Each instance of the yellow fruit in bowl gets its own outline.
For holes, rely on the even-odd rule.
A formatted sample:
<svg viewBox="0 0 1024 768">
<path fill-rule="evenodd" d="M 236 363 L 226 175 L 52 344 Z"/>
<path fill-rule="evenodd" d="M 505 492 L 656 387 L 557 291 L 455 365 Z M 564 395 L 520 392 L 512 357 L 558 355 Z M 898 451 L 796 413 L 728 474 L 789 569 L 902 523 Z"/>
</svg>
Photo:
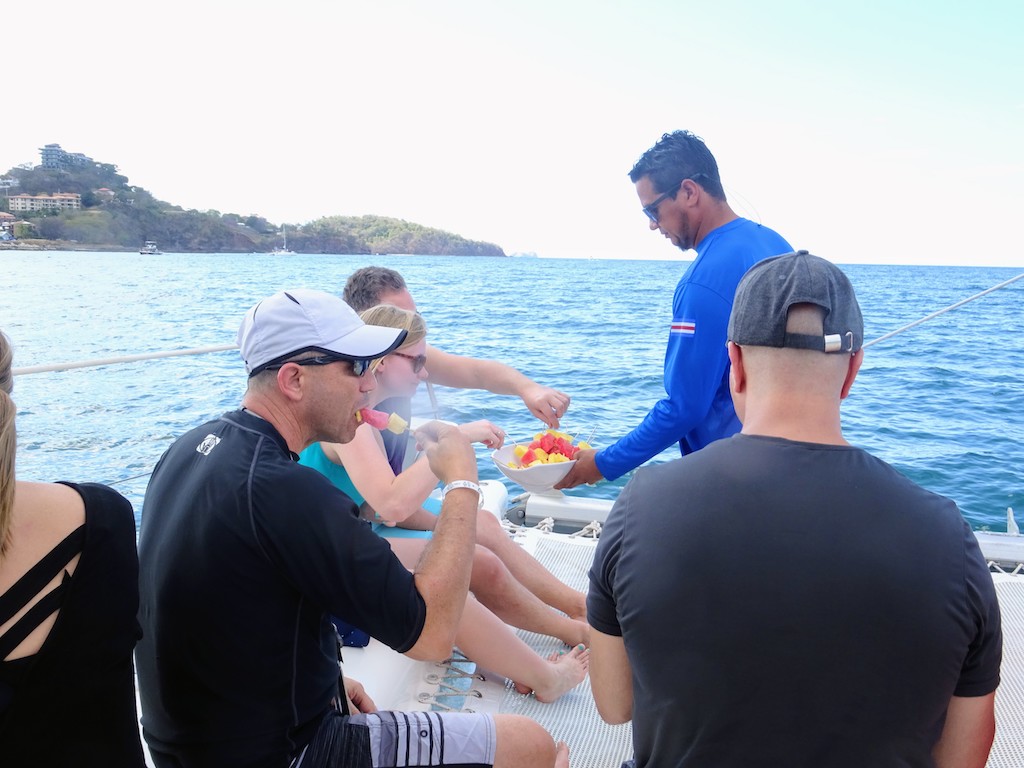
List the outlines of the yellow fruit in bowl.
<svg viewBox="0 0 1024 768">
<path fill-rule="evenodd" d="M 582 441 L 577 445 L 573 445 L 573 436 L 568 433 L 552 429 L 549 429 L 535 434 L 534 440 L 528 445 L 515 444 L 512 454 L 519 462 L 511 468 L 525 468 L 541 464 L 560 463 L 574 460 L 579 450 L 592 448 L 588 442 Z"/>
</svg>

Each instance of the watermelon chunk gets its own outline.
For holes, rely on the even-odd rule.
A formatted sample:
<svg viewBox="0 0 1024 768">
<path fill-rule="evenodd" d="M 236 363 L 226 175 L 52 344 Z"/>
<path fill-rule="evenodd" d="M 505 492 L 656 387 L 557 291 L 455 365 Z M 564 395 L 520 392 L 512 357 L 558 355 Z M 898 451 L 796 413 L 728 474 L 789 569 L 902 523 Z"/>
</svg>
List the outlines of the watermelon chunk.
<svg viewBox="0 0 1024 768">
<path fill-rule="evenodd" d="M 367 408 L 364 408 L 357 412 L 357 421 L 366 423 L 378 430 L 382 431 L 386 429 L 396 434 L 403 434 L 408 428 L 408 422 L 396 413 L 386 414 L 383 412 Z"/>
</svg>

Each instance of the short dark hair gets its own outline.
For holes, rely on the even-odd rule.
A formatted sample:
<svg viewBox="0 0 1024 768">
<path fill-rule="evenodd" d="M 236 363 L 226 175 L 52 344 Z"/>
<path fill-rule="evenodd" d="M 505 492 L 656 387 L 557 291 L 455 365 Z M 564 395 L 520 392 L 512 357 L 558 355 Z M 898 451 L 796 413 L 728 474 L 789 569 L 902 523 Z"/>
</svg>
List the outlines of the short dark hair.
<svg viewBox="0 0 1024 768">
<path fill-rule="evenodd" d="M 385 267 L 369 266 L 357 270 L 350 275 L 345 285 L 342 299 L 357 312 L 362 312 L 380 303 L 380 298 L 384 293 L 401 291 L 407 288 L 404 278 L 396 271 Z"/>
<path fill-rule="evenodd" d="M 726 198 L 721 182 L 716 160 L 701 138 L 688 131 L 678 130 L 664 135 L 641 156 L 629 173 L 630 180 L 635 183 L 645 176 L 650 178 L 656 192 L 663 193 L 680 185 L 683 180 L 691 178 L 713 197 L 725 202 Z"/>
</svg>

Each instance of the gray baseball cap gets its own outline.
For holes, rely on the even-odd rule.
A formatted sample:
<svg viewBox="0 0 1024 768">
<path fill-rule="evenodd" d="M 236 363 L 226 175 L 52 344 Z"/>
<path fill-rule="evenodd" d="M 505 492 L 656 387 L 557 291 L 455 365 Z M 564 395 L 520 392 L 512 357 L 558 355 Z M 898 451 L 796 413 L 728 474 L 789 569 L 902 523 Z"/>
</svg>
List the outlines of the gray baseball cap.
<svg viewBox="0 0 1024 768">
<path fill-rule="evenodd" d="M 738 285 L 728 327 L 728 339 L 739 345 L 805 349 L 827 352 L 855 353 L 863 345 L 863 319 L 852 284 L 843 272 L 831 262 L 802 250 L 762 260 L 749 269 Z M 794 304 L 814 304 L 825 310 L 823 335 L 786 333 L 789 310 Z"/>
</svg>

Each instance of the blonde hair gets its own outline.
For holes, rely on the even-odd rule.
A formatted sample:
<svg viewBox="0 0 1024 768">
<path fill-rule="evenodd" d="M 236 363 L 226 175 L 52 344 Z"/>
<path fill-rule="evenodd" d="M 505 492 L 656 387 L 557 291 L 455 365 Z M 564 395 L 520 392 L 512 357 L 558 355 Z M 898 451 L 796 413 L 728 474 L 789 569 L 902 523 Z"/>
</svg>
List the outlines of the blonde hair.
<svg viewBox="0 0 1024 768">
<path fill-rule="evenodd" d="M 13 389 L 12 358 L 12 350 L 9 340 L 4 333 L 0 331 L 0 558 L 6 553 L 8 547 L 15 492 L 15 462 L 16 440 L 15 420 L 16 408 L 10 396 Z"/>
<path fill-rule="evenodd" d="M 390 304 L 378 304 L 360 313 L 360 317 L 366 324 L 400 329 L 408 331 L 406 338 L 396 351 L 406 349 L 425 339 L 427 332 L 426 322 L 419 313 L 403 309 Z M 371 367 L 375 369 L 382 357 L 373 362 Z"/>
</svg>

